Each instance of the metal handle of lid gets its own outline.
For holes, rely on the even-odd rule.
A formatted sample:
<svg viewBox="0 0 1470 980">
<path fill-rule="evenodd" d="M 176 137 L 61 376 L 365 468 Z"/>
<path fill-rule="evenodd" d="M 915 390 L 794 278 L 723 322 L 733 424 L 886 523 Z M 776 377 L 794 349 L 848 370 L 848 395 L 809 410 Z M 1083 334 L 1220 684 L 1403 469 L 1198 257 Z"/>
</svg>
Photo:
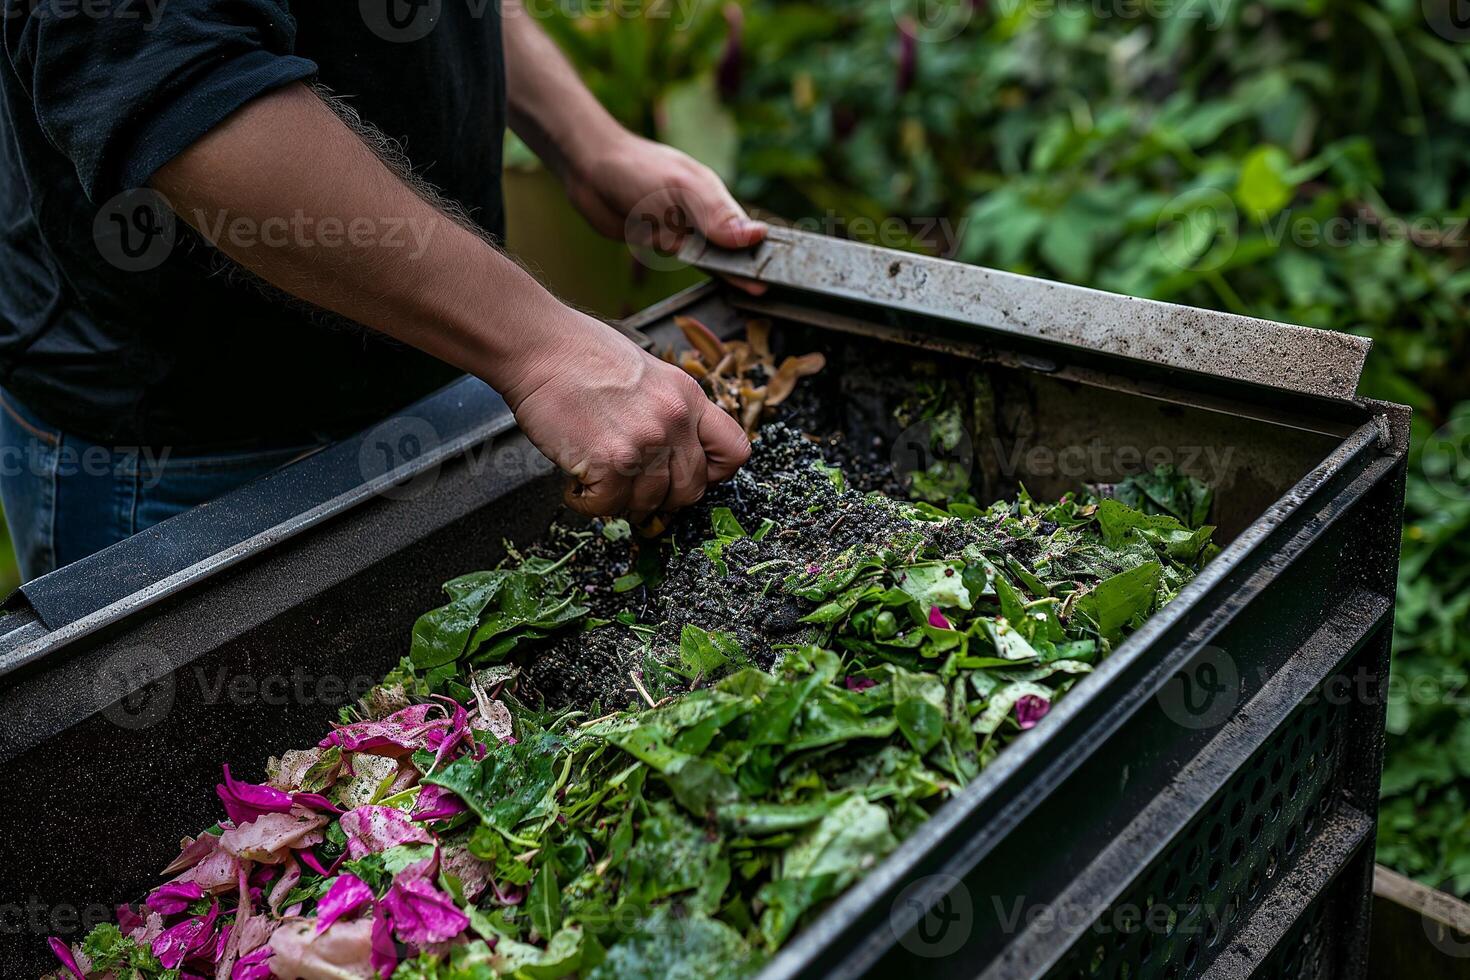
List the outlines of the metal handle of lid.
<svg viewBox="0 0 1470 980">
<path fill-rule="evenodd" d="M 1306 395 L 1339 400 L 1354 399 L 1371 341 L 1352 335 L 1132 297 L 844 240 L 787 228 L 773 227 L 764 243 L 750 250 L 733 251 L 716 248 L 701 240 L 686 240 L 680 257 L 706 272 L 745 278 L 843 299 L 863 301 L 993 330 Z"/>
</svg>

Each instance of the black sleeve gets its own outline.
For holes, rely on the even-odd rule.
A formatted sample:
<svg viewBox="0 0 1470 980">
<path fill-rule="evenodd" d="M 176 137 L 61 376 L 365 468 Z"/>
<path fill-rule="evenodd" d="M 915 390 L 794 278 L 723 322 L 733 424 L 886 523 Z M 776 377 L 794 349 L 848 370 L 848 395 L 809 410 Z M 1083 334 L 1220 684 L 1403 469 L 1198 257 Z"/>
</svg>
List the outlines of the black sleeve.
<svg viewBox="0 0 1470 980">
<path fill-rule="evenodd" d="M 70 16 L 57 16 L 54 4 L 36 4 L 28 0 L 5 0 L 5 49 L 33 104 L 40 126 L 54 146 L 73 163 L 84 190 L 94 201 L 146 183 L 156 171 L 243 104 L 267 91 L 316 74 L 316 64 L 294 55 L 295 25 L 286 0 L 121 0 L 98 7 L 106 16 L 88 16 L 86 3 Z"/>
</svg>

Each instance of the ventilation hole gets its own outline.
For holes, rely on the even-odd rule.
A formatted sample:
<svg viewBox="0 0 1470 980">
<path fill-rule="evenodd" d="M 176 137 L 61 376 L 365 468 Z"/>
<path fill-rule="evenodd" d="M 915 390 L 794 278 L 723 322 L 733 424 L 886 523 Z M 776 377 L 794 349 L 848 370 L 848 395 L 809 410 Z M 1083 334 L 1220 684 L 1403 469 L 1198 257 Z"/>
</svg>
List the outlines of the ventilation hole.
<svg viewBox="0 0 1470 980">
<path fill-rule="evenodd" d="M 1202 855 L 1201 850 L 1197 844 L 1190 849 L 1186 862 L 1186 872 L 1192 874 L 1198 869 L 1202 859 Z"/>
<path fill-rule="evenodd" d="M 1304 829 L 1307 834 L 1312 834 L 1316 823 L 1316 815 L 1313 810 L 1308 809 L 1305 814 L 1305 818 L 1303 824 Z"/>
<path fill-rule="evenodd" d="M 1233 807 L 1231 812 L 1230 825 L 1233 828 L 1239 825 L 1244 817 L 1246 808 L 1244 800 L 1237 800 Z"/>
<path fill-rule="evenodd" d="M 1229 854 L 1229 862 L 1231 866 L 1235 866 L 1239 864 L 1245 853 L 1245 842 L 1243 838 L 1237 837 L 1232 842 Z"/>
<path fill-rule="evenodd" d="M 1322 719 L 1320 715 L 1312 718 L 1309 727 L 1309 737 L 1314 741 L 1318 738 L 1322 731 Z"/>
<path fill-rule="evenodd" d="M 1253 819 L 1249 831 L 1249 836 L 1252 843 L 1259 839 L 1261 833 L 1264 826 L 1264 817 L 1258 813 Z"/>
<path fill-rule="evenodd" d="M 1194 967 L 1199 957 L 1199 946 L 1198 941 L 1191 940 L 1186 947 L 1184 955 L 1185 965 L 1186 970 Z"/>
<path fill-rule="evenodd" d="M 1164 885 L 1164 891 L 1166 895 L 1172 896 L 1178 888 L 1180 883 L 1180 874 L 1177 868 L 1170 871 Z"/>
<path fill-rule="evenodd" d="M 1208 844 L 1209 852 L 1214 853 L 1218 850 L 1224 838 L 1224 828 L 1222 824 L 1216 823 L 1211 829 Z"/>
<path fill-rule="evenodd" d="M 1281 794 L 1277 793 L 1272 798 L 1269 808 L 1269 819 L 1274 820 L 1279 817 L 1283 808 L 1283 800 Z"/>
<path fill-rule="evenodd" d="M 1254 782 L 1251 793 L 1251 804 L 1258 804 L 1264 796 L 1267 785 L 1265 779 L 1258 777 Z"/>
<path fill-rule="evenodd" d="M 1213 917 L 1206 922 L 1205 942 L 1207 946 L 1215 946 L 1219 941 L 1221 934 Z"/>
<path fill-rule="evenodd" d="M 1186 899 L 1185 907 L 1191 912 L 1199 906 L 1202 896 L 1199 886 L 1195 885 L 1191 889 Z"/>
<path fill-rule="evenodd" d="M 1290 749 L 1290 758 L 1292 762 L 1297 762 L 1301 755 L 1303 747 L 1303 741 L 1300 734 L 1293 739 Z"/>
<path fill-rule="evenodd" d="M 1298 840 L 1297 828 L 1293 827 L 1288 830 L 1285 842 L 1285 854 L 1290 855 L 1295 852 Z"/>
<path fill-rule="evenodd" d="M 1255 870 L 1251 874 L 1248 887 L 1248 900 L 1253 901 L 1260 896 L 1262 888 L 1262 878 L 1259 870 Z"/>
<path fill-rule="evenodd" d="M 1279 756 L 1274 762 L 1271 772 L 1270 781 L 1274 785 L 1279 783 L 1284 773 L 1284 762 Z"/>
<path fill-rule="evenodd" d="M 1264 871 L 1265 877 L 1267 880 L 1274 878 L 1277 871 L 1278 863 L 1275 847 L 1268 849 L 1266 865 Z"/>
<path fill-rule="evenodd" d="M 1293 774 L 1288 785 L 1287 798 L 1295 800 L 1300 790 L 1300 774 Z"/>
<path fill-rule="evenodd" d="M 1217 888 L 1220 882 L 1223 869 L 1221 862 L 1215 860 L 1209 867 L 1207 879 L 1207 887 L 1211 890 Z"/>
</svg>

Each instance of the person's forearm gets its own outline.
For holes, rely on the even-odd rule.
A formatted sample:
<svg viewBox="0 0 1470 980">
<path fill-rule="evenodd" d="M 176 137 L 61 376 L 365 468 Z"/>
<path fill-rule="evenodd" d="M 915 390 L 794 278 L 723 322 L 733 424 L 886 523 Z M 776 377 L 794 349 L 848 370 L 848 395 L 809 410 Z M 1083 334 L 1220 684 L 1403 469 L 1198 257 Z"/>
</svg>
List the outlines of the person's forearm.
<svg viewBox="0 0 1470 980">
<path fill-rule="evenodd" d="M 162 168 L 152 182 L 181 216 L 242 266 L 284 291 L 401 340 L 480 377 L 504 393 L 514 389 L 528 358 L 551 356 L 567 310 L 519 266 L 429 202 L 399 177 L 313 92 L 297 84 L 251 102 Z"/>
<path fill-rule="evenodd" d="M 564 180 L 575 177 L 575 171 L 591 166 L 593 161 L 615 142 L 629 135 L 586 88 L 569 62 L 523 6 L 521 0 L 504 0 L 502 17 L 508 94 L 509 122 L 513 131 Z"/>
</svg>

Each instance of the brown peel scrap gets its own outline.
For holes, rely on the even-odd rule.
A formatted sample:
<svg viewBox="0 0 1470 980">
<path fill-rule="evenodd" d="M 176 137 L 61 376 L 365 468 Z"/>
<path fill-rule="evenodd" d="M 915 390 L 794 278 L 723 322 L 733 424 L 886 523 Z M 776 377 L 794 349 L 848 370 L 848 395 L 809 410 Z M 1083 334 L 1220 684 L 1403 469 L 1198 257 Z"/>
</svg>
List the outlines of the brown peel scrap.
<svg viewBox="0 0 1470 980">
<path fill-rule="evenodd" d="M 778 367 L 770 347 L 771 322 L 765 318 L 747 321 L 745 340 L 722 341 L 705 325 L 693 317 L 679 316 L 674 318 L 692 349 L 665 355 L 665 359 L 674 363 L 698 380 L 715 403 L 739 421 L 750 438 L 755 437 L 763 417 L 791 395 L 800 379 L 820 372 L 825 366 L 825 356 L 816 352 L 784 359 Z"/>
</svg>

